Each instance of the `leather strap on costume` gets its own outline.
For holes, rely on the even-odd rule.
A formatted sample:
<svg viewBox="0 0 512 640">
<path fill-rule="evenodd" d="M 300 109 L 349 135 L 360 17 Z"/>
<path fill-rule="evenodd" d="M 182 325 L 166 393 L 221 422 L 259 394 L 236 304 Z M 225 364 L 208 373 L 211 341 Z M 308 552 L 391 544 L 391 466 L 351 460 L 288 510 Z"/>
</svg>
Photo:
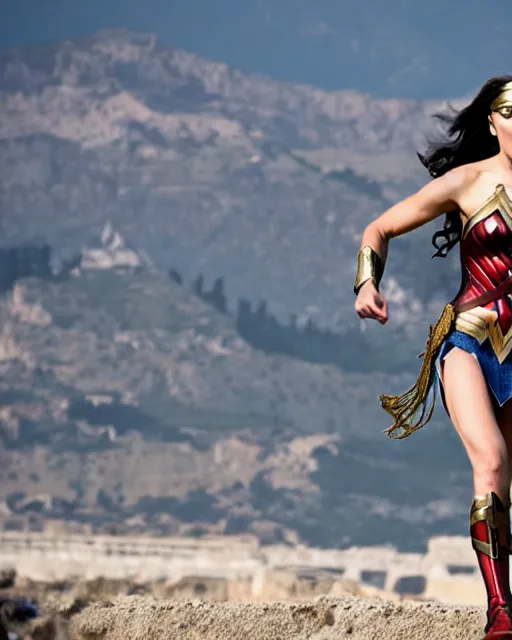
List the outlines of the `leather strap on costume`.
<svg viewBox="0 0 512 640">
<path fill-rule="evenodd" d="M 484 306 L 489 303 L 512 292 L 512 275 L 506 278 L 500 285 L 464 303 L 459 303 L 455 302 L 454 307 L 455 313 L 459 313 L 473 308 L 477 306 Z"/>
</svg>

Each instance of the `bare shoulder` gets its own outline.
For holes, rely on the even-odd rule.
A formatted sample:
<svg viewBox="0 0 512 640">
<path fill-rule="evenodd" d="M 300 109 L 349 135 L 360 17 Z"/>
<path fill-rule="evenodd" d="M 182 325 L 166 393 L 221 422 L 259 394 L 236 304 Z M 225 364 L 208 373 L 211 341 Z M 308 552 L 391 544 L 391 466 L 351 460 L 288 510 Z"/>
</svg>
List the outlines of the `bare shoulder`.
<svg viewBox="0 0 512 640">
<path fill-rule="evenodd" d="M 482 168 L 477 165 L 480 163 L 470 163 L 454 168 L 432 181 L 431 193 L 434 200 L 438 200 L 442 204 L 441 208 L 445 210 L 453 208 L 466 210 L 468 194 L 473 192 L 482 172 Z"/>
<path fill-rule="evenodd" d="M 482 203 L 491 196 L 500 180 L 500 176 L 496 172 L 491 158 L 482 161 L 471 163 L 455 169 L 459 175 L 453 177 L 454 199 L 457 203 L 463 216 L 468 217 L 481 206 Z"/>
<path fill-rule="evenodd" d="M 450 170 L 439 179 L 444 182 L 444 186 L 452 192 L 453 196 L 456 196 L 461 194 L 476 183 L 483 169 L 478 165 L 481 163 L 469 163 Z"/>
<path fill-rule="evenodd" d="M 430 181 L 418 191 L 393 206 L 371 223 L 372 227 L 377 228 L 382 237 L 388 239 L 393 238 L 408 232 L 426 223 L 447 212 L 458 210 L 462 211 L 466 209 L 465 195 L 471 190 L 471 185 L 478 181 L 479 169 L 471 165 L 466 165 L 453 169 Z"/>
<path fill-rule="evenodd" d="M 478 169 L 468 164 L 450 170 L 426 184 L 416 195 L 415 199 L 422 206 L 430 209 L 438 214 L 451 210 L 459 208 L 466 192 L 470 189 L 471 185 L 478 179 Z"/>
</svg>

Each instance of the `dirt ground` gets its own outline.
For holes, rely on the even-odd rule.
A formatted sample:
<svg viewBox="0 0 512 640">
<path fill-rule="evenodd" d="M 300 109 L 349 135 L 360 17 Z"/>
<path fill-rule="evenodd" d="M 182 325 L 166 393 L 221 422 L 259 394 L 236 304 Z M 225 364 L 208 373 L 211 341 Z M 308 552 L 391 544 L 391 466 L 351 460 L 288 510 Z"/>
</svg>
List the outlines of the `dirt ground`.
<svg viewBox="0 0 512 640">
<path fill-rule="evenodd" d="M 445 606 L 434 603 L 404 602 L 396 603 L 352 597 L 335 598 L 321 597 L 309 604 L 284 602 L 244 604 L 234 602 L 216 603 L 201 601 L 160 601 L 147 596 L 121 596 L 110 602 L 92 603 L 71 618 L 70 629 L 73 640 L 334 640 L 348 639 L 361 640 L 481 640 L 485 619 L 484 609 Z"/>
</svg>

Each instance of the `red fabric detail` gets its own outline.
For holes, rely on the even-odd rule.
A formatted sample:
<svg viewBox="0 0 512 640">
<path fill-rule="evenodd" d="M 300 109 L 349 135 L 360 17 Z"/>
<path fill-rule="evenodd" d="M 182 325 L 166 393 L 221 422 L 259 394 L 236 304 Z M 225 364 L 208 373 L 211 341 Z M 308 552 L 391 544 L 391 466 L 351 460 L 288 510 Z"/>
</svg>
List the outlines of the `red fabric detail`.
<svg viewBox="0 0 512 640">
<path fill-rule="evenodd" d="M 507 531 L 499 531 L 500 545 L 497 559 L 493 559 L 480 551 L 476 551 L 478 561 L 487 592 L 488 600 L 488 621 L 485 640 L 497 640 L 501 638 L 512 638 L 512 620 L 509 607 L 511 602 L 509 574 L 509 553 L 506 545 Z M 470 532 L 472 537 L 483 542 L 489 542 L 487 524 L 483 521 L 471 525 Z"/>
<path fill-rule="evenodd" d="M 454 300 L 462 302 L 468 301 L 498 286 L 512 271 L 512 232 L 500 212 L 496 210 L 473 226 L 461 242 L 460 253 L 463 276 L 463 280 L 458 293 Z M 512 325 L 512 305 L 507 297 L 503 297 L 485 306 L 490 309 L 496 308 L 498 312 L 498 320 L 504 335 Z"/>
<path fill-rule="evenodd" d="M 486 628 L 486 634 L 484 640 L 512 639 L 512 628 L 510 615 L 508 607 L 504 606 L 491 604 L 488 613 L 489 622 Z"/>
</svg>

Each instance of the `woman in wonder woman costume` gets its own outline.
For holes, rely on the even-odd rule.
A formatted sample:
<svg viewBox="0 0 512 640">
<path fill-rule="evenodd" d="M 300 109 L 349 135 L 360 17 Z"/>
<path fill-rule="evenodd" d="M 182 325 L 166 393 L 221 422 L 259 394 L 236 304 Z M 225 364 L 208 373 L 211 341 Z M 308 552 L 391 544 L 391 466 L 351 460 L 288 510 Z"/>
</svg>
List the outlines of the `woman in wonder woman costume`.
<svg viewBox="0 0 512 640">
<path fill-rule="evenodd" d="M 360 318 L 373 318 L 384 324 L 388 318 L 387 303 L 379 291 L 390 239 L 410 231 L 445 213 L 444 228 L 433 235 L 435 255 L 443 257 L 455 244 L 460 243 L 462 282 L 456 297 L 446 305 L 439 319 L 430 329 L 419 376 L 413 387 L 400 396 L 380 395 L 381 405 L 395 420 L 386 431 L 392 438 L 405 438 L 430 420 L 435 403 L 436 386 L 440 390 L 444 406 L 462 440 L 473 469 L 474 497 L 470 510 L 470 535 L 487 591 L 488 603 L 485 640 L 512 638 L 512 598 L 509 581 L 509 558 L 511 543 L 509 511 L 512 474 L 512 402 L 507 402 L 512 396 L 512 75 L 490 79 L 482 88 L 471 104 L 453 116 L 438 116 L 448 124 L 446 141 L 431 146 L 426 156 L 418 156 L 434 179 L 416 193 L 393 206 L 365 228 L 359 253 L 354 291 L 357 295 L 355 309 Z"/>
</svg>

